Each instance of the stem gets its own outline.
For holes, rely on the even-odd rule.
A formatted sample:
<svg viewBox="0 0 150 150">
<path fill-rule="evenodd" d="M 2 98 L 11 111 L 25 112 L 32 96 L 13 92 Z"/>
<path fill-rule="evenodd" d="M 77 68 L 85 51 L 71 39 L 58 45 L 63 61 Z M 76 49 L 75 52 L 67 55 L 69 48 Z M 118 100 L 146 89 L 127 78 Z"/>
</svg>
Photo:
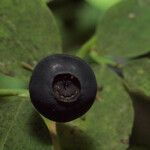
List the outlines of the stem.
<svg viewBox="0 0 150 150">
<path fill-rule="evenodd" d="M 45 123 L 50 133 L 53 145 L 54 150 L 61 150 L 61 149 L 58 137 L 57 133 L 56 122 L 48 120 L 48 119 L 41 115 L 41 116 Z"/>
<path fill-rule="evenodd" d="M 81 58 L 84 58 L 86 56 L 90 56 L 91 59 L 95 62 L 101 65 L 102 64 L 108 64 L 114 66 L 118 65 L 117 64 L 113 58 L 109 56 L 101 56 L 94 50 L 96 45 L 96 40 L 97 40 L 96 36 L 93 36 L 90 40 L 85 43 L 79 50 L 76 55 Z"/>
<path fill-rule="evenodd" d="M 90 58 L 95 62 L 101 65 L 102 64 L 108 64 L 114 66 L 118 65 L 117 64 L 113 59 L 112 57 L 108 56 L 103 56 L 97 55 L 99 54 L 95 51 L 91 51 L 89 54 Z"/>
<path fill-rule="evenodd" d="M 58 139 L 57 130 L 56 126 L 56 122 L 52 122 L 50 130 L 50 133 L 51 135 L 54 148 L 54 150 L 61 150 L 60 145 Z"/>
<path fill-rule="evenodd" d="M 27 70 L 32 72 L 34 68 L 34 67 L 27 63 L 23 62 L 21 64 L 23 68 Z"/>
<path fill-rule="evenodd" d="M 29 97 L 29 93 L 27 89 L 0 89 L 0 97 L 13 96 L 27 97 Z"/>
<path fill-rule="evenodd" d="M 76 55 L 81 58 L 83 58 L 88 54 L 90 50 L 94 49 L 94 48 L 96 44 L 96 36 L 93 36 L 90 40 L 85 43 L 79 50 Z"/>
</svg>

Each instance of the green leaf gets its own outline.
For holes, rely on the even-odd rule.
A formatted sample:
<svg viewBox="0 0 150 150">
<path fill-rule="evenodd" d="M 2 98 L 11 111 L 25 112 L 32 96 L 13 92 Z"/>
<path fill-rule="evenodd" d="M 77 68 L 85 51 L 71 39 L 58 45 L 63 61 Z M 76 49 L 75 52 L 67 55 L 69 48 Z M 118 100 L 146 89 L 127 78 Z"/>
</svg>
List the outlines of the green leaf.
<svg viewBox="0 0 150 150">
<path fill-rule="evenodd" d="M 88 40 L 90 41 L 88 41 L 78 50 L 76 55 L 79 57 L 83 58 L 82 59 L 86 57 L 88 53 L 91 53 L 89 52 L 95 49 L 96 41 L 97 40 L 95 36 L 92 37 Z"/>
<path fill-rule="evenodd" d="M 128 57 L 132 57 L 146 53 L 150 51 L 150 44 L 149 40 L 150 30 L 149 26 L 150 22 L 150 8 L 149 1 L 145 0 L 127 0 L 123 1 L 111 8 L 109 10 L 104 17 L 104 19 L 100 22 L 97 33 L 97 50 L 103 55 Z"/>
<path fill-rule="evenodd" d="M 57 27 L 54 19 L 49 9 L 46 4 L 46 0 L 37 0 L 36 2 L 33 0 L 28 1 L 18 0 L 1 0 L 0 3 L 0 68 L 0 73 L 18 78 L 20 78 L 24 80 L 28 80 L 31 73 L 26 69 L 24 69 L 24 65 L 29 66 L 30 70 L 39 60 L 48 55 L 61 52 L 61 43 Z M 39 116 L 32 107 L 30 102 L 22 98 L 18 97 L 14 97 L 8 98 L 0 98 L 0 150 L 8 150 L 6 149 L 18 150 L 22 149 L 29 150 L 39 150 L 43 149 L 48 150 L 52 149 L 50 135 L 49 137 L 49 132 Z M 1 80 L 0 84 L 1 88 L 1 92 L 5 94 L 9 90 L 15 92 L 15 90 L 20 90 L 22 93 L 21 88 L 24 88 L 18 79 L 17 80 L 13 78 L 1 76 Z M 8 89 L 5 92 L 5 88 L 10 88 Z"/>
<path fill-rule="evenodd" d="M 103 16 L 103 11 L 100 11 L 100 10 L 96 8 L 91 5 L 87 4 L 89 3 L 85 3 L 81 6 L 83 7 L 78 8 L 76 18 L 77 16 L 77 20 L 78 32 L 82 32 L 79 34 L 86 32 L 88 30 L 89 32 L 89 29 L 94 29 L 98 22 L 98 20 L 100 20 Z"/>
<path fill-rule="evenodd" d="M 0 73 L 0 89 L 24 89 L 28 87 L 23 81 L 17 78 L 12 77 L 4 75 Z"/>
<path fill-rule="evenodd" d="M 89 150 L 108 150 L 112 149 L 121 150 L 126 150 L 128 146 L 129 136 L 130 136 L 133 122 L 133 116 L 132 103 L 129 96 L 125 91 L 123 87 L 119 77 L 113 72 L 104 66 L 103 68 L 95 67 L 98 84 L 103 86 L 103 90 L 99 93 L 100 99 L 98 98 L 95 102 L 91 109 L 89 110 L 85 116 L 81 118 L 67 124 L 61 125 L 63 124 L 58 124 L 57 127 L 60 142 L 64 150 L 74 150 L 78 149 Z"/>
<path fill-rule="evenodd" d="M 48 129 L 46 127 L 44 123 L 38 114 L 33 108 L 31 104 L 28 100 L 14 97 L 15 98 L 7 99 L 0 99 L 0 150 L 23 150 L 21 149 L 28 150 L 40 150 L 42 149 L 47 150 L 51 150 L 52 148 L 51 144 L 51 140 Z"/>
<path fill-rule="evenodd" d="M 112 6 L 121 1 L 122 0 L 85 0 L 100 10 L 103 10 L 104 11 L 108 9 Z"/>
<path fill-rule="evenodd" d="M 29 93 L 27 89 L 0 89 L 0 97 L 14 96 L 27 97 L 29 97 Z"/>
<path fill-rule="evenodd" d="M 138 91 L 147 96 L 150 96 L 150 59 L 146 58 L 142 59 L 140 59 L 129 62 L 128 65 L 125 66 L 123 71 L 124 71 L 125 80 L 127 81 L 127 84 L 130 89 L 134 91 Z"/>
<path fill-rule="evenodd" d="M 45 1 L 41 0 L 35 0 L 37 1 L 32 0 L 28 1 L 20 0 L 0 0 L 0 23 L 1 21 L 0 28 L 0 72 L 14 76 L 17 76 L 25 79 L 31 74 L 22 67 L 22 63 L 27 63 L 31 65 L 35 65 L 40 59 L 50 54 L 55 53 L 61 53 L 61 44 L 60 39 L 55 21 L 50 11 L 47 6 Z"/>
</svg>

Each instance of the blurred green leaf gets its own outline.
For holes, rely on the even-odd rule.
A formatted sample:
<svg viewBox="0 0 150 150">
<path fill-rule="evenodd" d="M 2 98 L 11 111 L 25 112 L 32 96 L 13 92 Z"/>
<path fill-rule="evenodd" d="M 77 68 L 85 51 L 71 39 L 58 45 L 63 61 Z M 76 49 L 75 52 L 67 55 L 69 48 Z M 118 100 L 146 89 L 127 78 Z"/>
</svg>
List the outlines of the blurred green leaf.
<svg viewBox="0 0 150 150">
<path fill-rule="evenodd" d="M 103 10 L 104 11 L 108 9 L 112 6 L 121 1 L 122 0 L 85 0 L 100 10 Z"/>
<path fill-rule="evenodd" d="M 4 97 L 13 96 L 25 97 L 29 97 L 29 91 L 26 89 L 0 89 L 0 97 Z"/>
<path fill-rule="evenodd" d="M 130 89 L 134 91 L 138 91 L 147 96 L 150 96 L 150 59 L 146 58 L 142 59 L 140 59 L 129 62 L 127 66 L 124 67 L 124 73 L 125 79 L 127 82 L 127 84 L 129 88 Z"/>
<path fill-rule="evenodd" d="M 104 17 L 104 19 L 100 22 L 97 33 L 97 50 L 99 50 L 102 55 L 119 56 L 128 57 L 132 57 L 146 53 L 150 51 L 150 44 L 149 40 L 150 30 L 149 26 L 150 22 L 150 5 L 149 1 L 145 0 L 125 0 L 116 5 L 108 10 L 108 11 Z"/>
<path fill-rule="evenodd" d="M 128 147 L 129 137 L 131 133 L 133 122 L 133 116 L 132 103 L 129 96 L 125 91 L 123 87 L 119 77 L 112 71 L 105 67 L 104 68 L 96 67 L 95 70 L 97 78 L 98 84 L 99 86 L 102 85 L 103 89 L 99 94 L 100 98 L 97 98 L 93 106 L 85 116 L 81 118 L 69 123 L 64 125 L 60 124 L 57 125 L 58 133 L 63 150 L 77 150 L 75 149 L 82 150 L 111 150 L 109 149 L 126 150 Z"/>
<path fill-rule="evenodd" d="M 103 16 L 103 12 L 96 8 L 92 6 L 87 3 L 86 2 L 83 6 L 78 9 L 77 14 L 77 27 L 80 32 L 84 32 L 89 30 L 90 29 L 95 29 L 96 26 L 98 22 L 102 17 Z"/>
<path fill-rule="evenodd" d="M 0 89 L 24 89 L 28 87 L 22 80 L 8 76 L 4 75 L 0 73 Z"/>
<path fill-rule="evenodd" d="M 37 0 L 36 2 L 32 0 L 31 1 L 15 0 L 14 1 L 10 0 L 0 0 L 0 23 L 1 21 L 0 28 L 0 72 L 13 76 L 17 76 L 26 79 L 31 73 L 22 68 L 22 61 L 31 65 L 35 65 L 40 59 L 50 54 L 55 53 L 61 53 L 61 44 L 60 39 L 56 25 L 53 17 L 51 13 L 44 0 Z"/>
<path fill-rule="evenodd" d="M 97 40 L 95 36 L 94 36 L 88 40 L 77 52 L 76 55 L 81 58 L 84 59 L 85 59 L 86 56 L 87 58 L 87 54 L 91 53 L 89 52 L 95 49 L 96 41 Z"/>
<path fill-rule="evenodd" d="M 18 96 L 25 97 L 29 97 L 28 86 L 26 82 L 24 82 L 20 79 L 8 76 L 5 75 L 0 73 L 0 95 L 1 97 L 10 96 Z"/>
<path fill-rule="evenodd" d="M 26 99 L 22 99 L 14 97 L 13 99 L 11 96 L 11 99 L 0 99 L 0 150 L 28 150 L 40 150 L 42 149 L 47 150 L 51 150 L 52 148 L 51 144 L 51 140 L 48 129 L 46 127 L 44 123 L 37 112 L 35 112 L 35 111 L 31 105 L 31 103 Z"/>
</svg>

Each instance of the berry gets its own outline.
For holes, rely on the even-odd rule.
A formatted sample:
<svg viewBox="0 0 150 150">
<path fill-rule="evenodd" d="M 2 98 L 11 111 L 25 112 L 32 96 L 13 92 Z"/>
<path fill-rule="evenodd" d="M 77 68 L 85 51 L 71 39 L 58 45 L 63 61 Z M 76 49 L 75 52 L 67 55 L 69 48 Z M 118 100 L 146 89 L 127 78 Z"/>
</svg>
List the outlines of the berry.
<svg viewBox="0 0 150 150">
<path fill-rule="evenodd" d="M 64 54 L 54 54 L 56 55 L 51 55 L 45 58 L 38 63 L 34 70 L 30 81 L 29 88 L 30 95 L 32 103 L 38 111 L 40 113 L 47 118 L 54 121 L 59 122 L 65 122 L 70 121 L 79 117 L 89 110 L 94 101 L 96 95 L 97 87 L 95 76 L 90 66 L 81 59 L 77 57 Z"/>
</svg>

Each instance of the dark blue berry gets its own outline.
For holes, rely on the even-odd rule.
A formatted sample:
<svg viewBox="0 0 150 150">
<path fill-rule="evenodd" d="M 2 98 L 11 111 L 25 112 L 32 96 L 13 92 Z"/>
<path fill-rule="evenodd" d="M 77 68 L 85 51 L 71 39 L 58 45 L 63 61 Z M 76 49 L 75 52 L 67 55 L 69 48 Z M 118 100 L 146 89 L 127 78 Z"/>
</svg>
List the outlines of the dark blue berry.
<svg viewBox="0 0 150 150">
<path fill-rule="evenodd" d="M 29 87 L 30 94 L 31 100 L 36 109 L 44 116 L 49 119 L 58 122 L 65 122 L 70 121 L 79 117 L 89 110 L 94 101 L 96 95 L 97 87 L 95 76 L 92 70 L 88 64 L 81 59 L 77 57 L 63 54 L 56 54 L 47 57 L 40 61 L 34 70 L 31 79 Z"/>
</svg>

